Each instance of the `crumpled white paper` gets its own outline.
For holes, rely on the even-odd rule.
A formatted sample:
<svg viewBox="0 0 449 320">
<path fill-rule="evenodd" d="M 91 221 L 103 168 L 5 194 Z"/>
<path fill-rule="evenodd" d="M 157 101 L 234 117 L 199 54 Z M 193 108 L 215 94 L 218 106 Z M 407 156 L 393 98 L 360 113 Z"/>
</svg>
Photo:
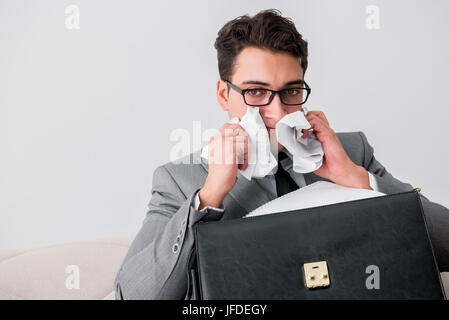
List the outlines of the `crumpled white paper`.
<svg viewBox="0 0 449 320">
<path fill-rule="evenodd" d="M 239 170 L 244 177 L 249 180 L 253 178 L 262 178 L 271 173 L 273 169 L 277 167 L 277 160 L 271 152 L 268 132 L 261 116 L 258 108 L 253 108 L 247 107 L 247 111 L 240 121 L 236 116 L 227 122 L 233 124 L 238 124 L 247 132 L 249 144 L 248 167 L 244 170 Z M 208 159 L 208 146 L 203 147 L 201 157 Z"/>
<path fill-rule="evenodd" d="M 300 173 L 308 173 L 316 170 L 321 166 L 324 153 L 320 142 L 310 130 L 307 138 L 302 138 L 302 129 L 310 129 L 311 127 L 305 116 L 308 110 L 303 106 L 303 111 L 299 111 L 291 113 L 283 117 L 276 125 L 276 137 L 279 143 L 283 145 L 293 156 L 293 170 Z M 270 148 L 269 135 L 263 120 L 259 112 L 259 108 L 253 108 L 247 107 L 247 111 L 240 122 L 236 116 L 227 122 L 232 123 L 238 123 L 247 132 L 249 139 L 249 144 L 248 167 L 244 170 L 239 170 L 244 177 L 249 180 L 253 178 L 262 178 L 269 174 L 273 174 L 278 163 Z M 208 159 L 208 147 L 207 145 L 202 148 L 201 157 Z"/>
<path fill-rule="evenodd" d="M 308 131 L 308 138 L 302 138 L 302 129 L 309 129 L 312 127 L 305 117 L 308 111 L 304 106 L 303 111 L 299 111 L 288 114 L 285 116 L 277 123 L 276 127 L 277 141 L 281 144 L 293 155 L 293 171 L 300 173 L 307 173 L 312 172 L 321 167 L 324 153 L 321 142 L 316 137 L 312 131 Z"/>
<path fill-rule="evenodd" d="M 302 209 L 315 207 L 356 200 L 386 195 L 382 192 L 359 188 L 352 188 L 343 186 L 327 181 L 318 181 L 291 192 L 266 203 L 244 216 L 244 217 L 248 217 Z"/>
</svg>

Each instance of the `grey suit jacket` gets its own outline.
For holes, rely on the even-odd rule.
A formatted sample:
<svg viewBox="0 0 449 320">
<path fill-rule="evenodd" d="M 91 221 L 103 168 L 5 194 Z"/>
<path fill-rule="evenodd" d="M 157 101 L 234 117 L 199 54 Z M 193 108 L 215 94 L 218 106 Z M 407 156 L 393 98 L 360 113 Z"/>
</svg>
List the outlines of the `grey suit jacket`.
<svg viewBox="0 0 449 320">
<path fill-rule="evenodd" d="M 179 163 L 168 163 L 159 167 L 154 171 L 152 183 L 152 194 L 147 213 L 140 230 L 130 247 L 115 279 L 115 291 L 117 299 L 184 299 L 187 289 L 187 270 L 188 258 L 194 243 L 193 232 L 193 225 L 199 221 L 207 221 L 239 218 L 261 205 L 273 199 L 255 180 L 248 181 L 239 173 L 236 184 L 223 201 L 224 213 L 211 208 L 201 213 L 193 207 L 194 194 L 202 187 L 208 173 L 208 165 L 200 158 L 200 150 L 182 159 Z M 336 133 L 348 155 L 355 164 L 362 166 L 374 175 L 380 192 L 389 194 L 413 190 L 413 185 L 396 180 L 374 156 L 374 151 L 363 132 L 349 132 Z M 435 252 L 440 271 L 449 270 L 449 210 L 443 206 L 430 201 L 421 194 L 421 198 L 430 236 Z M 307 185 L 320 180 L 327 180 L 308 172 L 304 177 Z"/>
</svg>

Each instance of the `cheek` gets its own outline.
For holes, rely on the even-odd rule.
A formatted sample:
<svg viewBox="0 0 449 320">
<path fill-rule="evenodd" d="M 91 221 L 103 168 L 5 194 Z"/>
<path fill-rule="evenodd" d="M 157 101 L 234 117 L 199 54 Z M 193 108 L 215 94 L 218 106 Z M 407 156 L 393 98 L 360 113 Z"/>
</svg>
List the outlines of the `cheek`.
<svg viewBox="0 0 449 320">
<path fill-rule="evenodd" d="M 229 107 L 231 118 L 233 117 L 237 117 L 240 119 L 245 115 L 247 110 L 247 106 L 244 102 L 241 96 L 240 99 L 238 97 L 236 98 L 229 99 Z"/>
<path fill-rule="evenodd" d="M 290 107 L 286 107 L 285 109 L 288 114 L 295 112 L 300 110 L 300 106 L 292 106 Z"/>
</svg>

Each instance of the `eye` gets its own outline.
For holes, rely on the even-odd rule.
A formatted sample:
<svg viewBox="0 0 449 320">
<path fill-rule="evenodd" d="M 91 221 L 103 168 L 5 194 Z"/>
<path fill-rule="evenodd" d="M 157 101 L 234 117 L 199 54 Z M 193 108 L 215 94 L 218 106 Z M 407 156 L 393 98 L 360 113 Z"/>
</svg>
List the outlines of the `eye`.
<svg viewBox="0 0 449 320">
<path fill-rule="evenodd" d="M 300 90 L 298 89 L 288 89 L 284 92 L 288 95 L 298 95 L 300 94 Z"/>
<path fill-rule="evenodd" d="M 265 95 L 267 91 L 263 89 L 251 89 L 247 91 L 248 94 L 255 97 L 260 96 L 261 96 Z"/>
</svg>

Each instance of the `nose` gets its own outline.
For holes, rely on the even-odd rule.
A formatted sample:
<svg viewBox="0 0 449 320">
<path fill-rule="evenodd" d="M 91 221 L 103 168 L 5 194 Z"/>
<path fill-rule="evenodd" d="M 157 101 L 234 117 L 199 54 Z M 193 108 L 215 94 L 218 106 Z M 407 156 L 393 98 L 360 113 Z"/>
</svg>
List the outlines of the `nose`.
<svg viewBox="0 0 449 320">
<path fill-rule="evenodd" d="M 264 117 L 271 120 L 277 122 L 278 121 L 288 113 L 285 108 L 285 107 L 282 103 L 278 94 L 276 94 L 270 104 L 261 108 L 263 112 Z"/>
</svg>

